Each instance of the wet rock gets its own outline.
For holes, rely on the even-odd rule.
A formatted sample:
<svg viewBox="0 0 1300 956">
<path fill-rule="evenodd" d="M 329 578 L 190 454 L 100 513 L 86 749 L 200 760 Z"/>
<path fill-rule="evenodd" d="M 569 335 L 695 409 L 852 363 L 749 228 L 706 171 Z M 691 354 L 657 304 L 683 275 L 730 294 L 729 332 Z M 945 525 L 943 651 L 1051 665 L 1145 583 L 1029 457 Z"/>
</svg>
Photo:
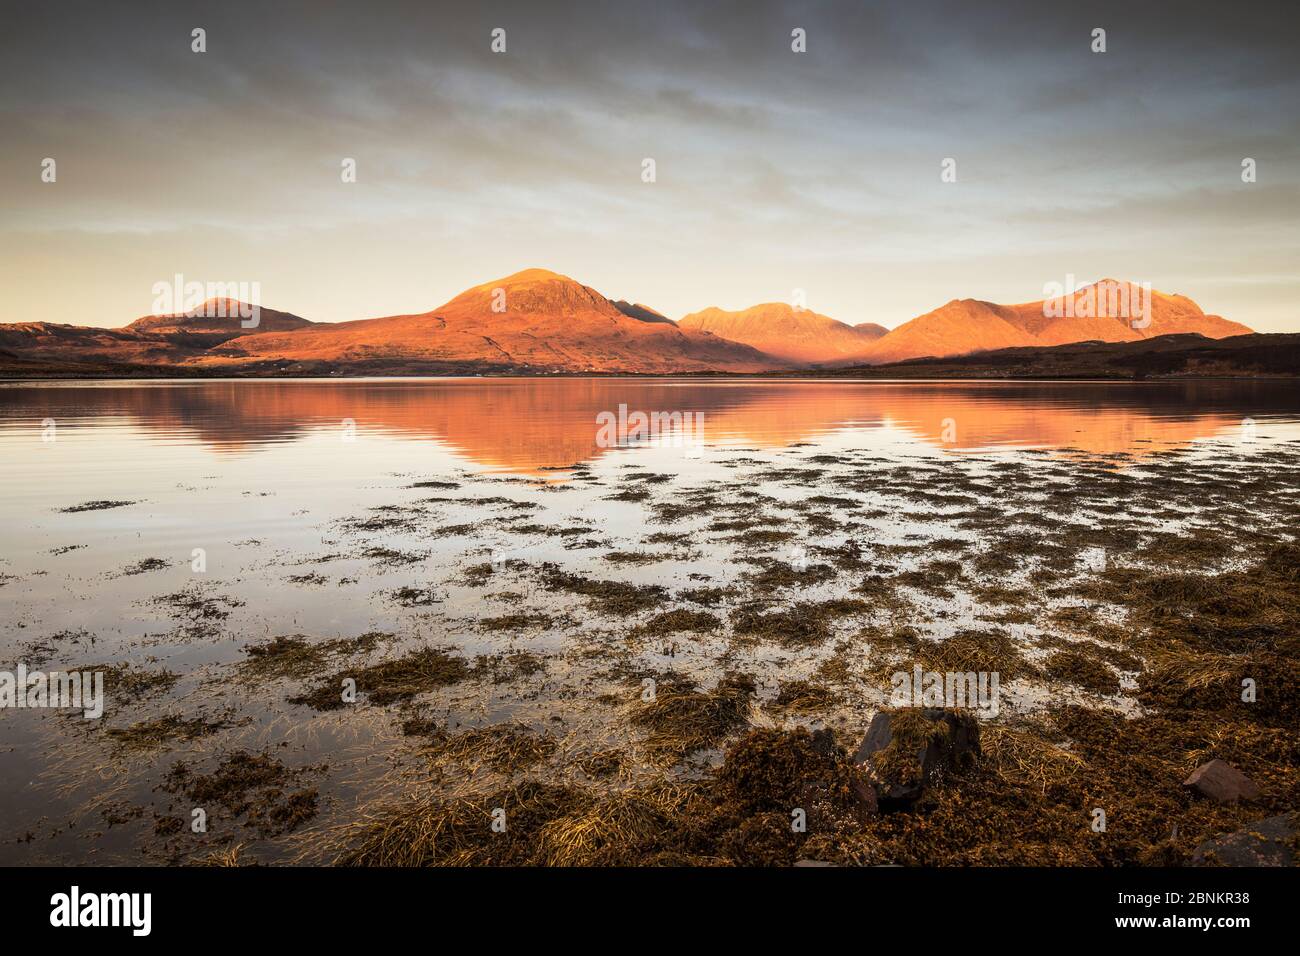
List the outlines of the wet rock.
<svg viewBox="0 0 1300 956">
<path fill-rule="evenodd" d="M 849 781 L 851 793 L 850 800 L 853 808 L 859 817 L 871 816 L 877 813 L 879 809 L 878 802 L 878 796 L 874 787 L 869 783 L 859 778 L 855 777 Z"/>
<path fill-rule="evenodd" d="M 1184 782 L 1184 786 L 1192 788 L 1203 795 L 1220 803 L 1235 803 L 1241 800 L 1253 800 L 1259 797 L 1258 787 L 1246 776 L 1220 759 L 1214 759 L 1198 767 Z"/>
<path fill-rule="evenodd" d="M 1211 865 L 1241 867 L 1292 866 L 1296 862 L 1293 847 L 1296 836 L 1296 821 L 1292 815 L 1284 814 L 1262 820 L 1229 834 L 1208 840 L 1198 845 L 1193 853 L 1193 862 L 1198 865 Z"/>
<path fill-rule="evenodd" d="M 875 715 L 853 759 L 854 764 L 869 765 L 877 780 L 876 793 L 879 810 L 888 811 L 911 809 L 924 793 L 926 787 L 937 774 L 969 767 L 980 753 L 979 728 L 975 717 L 966 711 L 940 708 L 903 708 L 895 710 L 882 710 Z"/>
<path fill-rule="evenodd" d="M 812 747 L 815 752 L 823 756 L 834 759 L 842 756 L 842 751 L 836 742 L 833 730 L 829 729 L 818 729 L 811 732 Z"/>
</svg>

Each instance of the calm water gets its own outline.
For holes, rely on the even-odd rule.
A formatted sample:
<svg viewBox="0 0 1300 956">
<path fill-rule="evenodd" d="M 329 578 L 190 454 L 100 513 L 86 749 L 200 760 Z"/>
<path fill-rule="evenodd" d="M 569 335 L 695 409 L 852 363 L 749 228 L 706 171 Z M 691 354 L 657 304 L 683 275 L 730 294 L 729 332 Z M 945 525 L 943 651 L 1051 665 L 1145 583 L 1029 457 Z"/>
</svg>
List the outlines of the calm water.
<svg viewBox="0 0 1300 956">
<path fill-rule="evenodd" d="M 702 581 L 723 585 L 737 578 L 736 551 L 707 541 L 676 543 L 651 563 L 610 564 L 610 550 L 645 545 L 650 503 L 618 498 L 630 486 L 653 488 L 653 506 L 690 505 L 700 494 L 758 491 L 777 506 L 806 499 L 809 486 L 780 480 L 779 468 L 808 468 L 823 495 L 837 494 L 835 471 L 817 460 L 869 464 L 887 474 L 926 476 L 941 491 L 946 468 L 966 468 L 968 477 L 1005 458 L 1041 463 L 1067 483 L 1072 462 L 1135 470 L 1158 453 L 1231 454 L 1248 468 L 1251 456 L 1300 439 L 1300 395 L 1292 383 L 928 383 L 648 380 L 602 378 L 34 384 L 0 385 L 0 609 L 0 670 L 20 661 L 50 670 L 128 660 L 182 675 L 172 697 L 189 713 L 215 706 L 239 711 L 222 747 L 267 745 L 284 739 L 349 771 L 328 790 L 334 808 L 366 790 L 361 770 L 392 746 L 392 731 L 377 714 L 343 725 L 339 716 L 304 717 L 299 709 L 221 683 L 248 642 L 288 633 L 324 638 L 384 631 L 415 642 L 436 636 L 467 654 L 568 648 L 589 622 L 577 617 L 529 635 L 488 634 L 473 624 L 482 616 L 519 610 L 525 578 L 494 594 L 462 584 L 464 568 L 487 561 L 549 562 L 610 578 L 681 588 Z M 96 851 L 127 860 L 141 838 L 112 831 L 92 848 L 62 825 L 117 804 L 148 805 L 167 755 L 104 763 L 103 745 L 65 714 L 0 712 L 0 861 L 79 860 Z M 439 705 L 450 720 L 555 719 L 540 709 L 539 698 L 589 695 L 589 674 L 572 689 L 470 702 L 449 695 Z M 884 516 L 859 525 L 878 544 L 953 538 L 942 519 L 919 523 L 883 491 L 852 496 Z M 654 434 L 601 434 L 602 416 L 620 417 L 666 412 Z M 166 701 L 106 715 L 119 724 L 167 711 Z M 412 609 L 391 599 L 403 586 L 428 590 L 431 603 Z M 182 592 L 210 601 L 208 618 L 165 598 Z M 810 546 L 843 544 L 843 534 L 808 532 Z M 13 841 L 29 829 L 41 838 L 28 850 Z M 115 507 L 68 510 L 106 500 Z"/>
<path fill-rule="evenodd" d="M 1219 436 L 1248 418 L 1268 426 L 1293 424 L 1300 405 L 1300 391 L 1290 382 L 1096 383 L 937 383 L 636 380 L 604 379 L 485 379 L 32 384 L 0 384 L 0 426 L 6 480 L 25 487 L 60 475 L 59 486 L 75 489 L 74 473 L 124 466 L 130 472 L 164 463 L 182 478 L 203 461 L 231 463 L 246 455 L 274 458 L 291 445 L 292 463 L 306 462 L 313 442 L 340 439 L 346 421 L 356 422 L 357 451 L 376 465 L 413 453 L 430 465 L 530 473 L 604 457 L 595 417 L 625 404 L 630 411 L 695 413 L 702 416 L 705 443 L 746 443 L 769 448 L 807 441 L 877 447 L 958 450 L 1017 447 L 1080 451 L 1100 455 L 1137 454 Z M 46 419 L 55 422 L 57 441 L 39 442 Z"/>
<path fill-rule="evenodd" d="M 442 498 L 438 522 L 392 539 L 420 541 L 447 562 L 497 547 L 535 559 L 555 552 L 555 542 L 522 543 L 510 528 L 528 510 L 553 526 L 598 522 L 603 532 L 637 531 L 641 506 L 609 500 L 600 480 L 616 481 L 625 466 L 643 467 L 673 479 L 660 491 L 735 485 L 734 460 L 777 462 L 782 454 L 846 453 L 905 465 L 1035 450 L 1065 457 L 1108 458 L 1121 468 L 1156 452 L 1228 442 L 1248 451 L 1300 436 L 1300 395 L 1292 384 L 1215 382 L 1182 384 L 755 382 L 603 379 L 413 380 L 0 385 L 0 521 L 4 529 L 0 597 L 9 631 L 84 629 L 125 638 L 168 622 L 141 600 L 165 586 L 192 584 L 192 551 L 202 548 L 211 578 L 239 577 L 238 589 L 262 629 L 309 628 L 340 630 L 384 623 L 367 601 L 321 600 L 320 593 L 287 588 L 264 569 L 334 552 L 342 520 L 423 497 Z M 600 415 L 617 416 L 620 409 L 681 414 L 653 435 L 613 434 L 617 447 L 601 440 Z M 468 482 L 458 491 L 405 491 L 417 480 Z M 477 536 L 438 536 L 437 524 L 476 524 Z M 130 503 L 106 510 L 64 511 L 100 499 Z M 122 572 L 149 558 L 167 565 L 146 575 Z"/>
</svg>

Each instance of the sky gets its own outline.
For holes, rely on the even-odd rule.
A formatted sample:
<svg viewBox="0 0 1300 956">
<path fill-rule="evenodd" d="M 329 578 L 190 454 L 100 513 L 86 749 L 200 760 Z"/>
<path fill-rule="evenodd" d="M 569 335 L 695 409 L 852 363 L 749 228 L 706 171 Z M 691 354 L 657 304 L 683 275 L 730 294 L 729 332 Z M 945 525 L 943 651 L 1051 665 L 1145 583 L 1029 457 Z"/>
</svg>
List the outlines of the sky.
<svg viewBox="0 0 1300 956">
<path fill-rule="evenodd" d="M 846 322 L 897 325 L 957 297 L 1012 303 L 1042 299 L 1046 285 L 1111 277 L 1147 283 L 1263 332 L 1300 330 L 1300 8 L 1295 3 L 853 2 L 369 2 L 0 3 L 0 322 L 46 321 L 117 327 L 153 310 L 158 282 L 255 283 L 261 305 L 325 322 L 430 311 L 466 288 L 534 266 L 560 271 L 609 296 L 643 303 L 674 318 L 712 305 L 734 310 L 767 301 L 795 301 Z M 193 52 L 193 29 L 206 30 L 206 52 Z M 1255 182 L 1242 182 L 1243 159 L 1255 160 Z M 792 51 L 794 29 L 806 31 L 806 52 Z M 342 181 L 345 159 L 356 160 L 356 182 Z M 505 53 L 491 50 L 495 28 L 505 30 Z M 44 159 L 55 159 L 55 182 L 42 181 Z M 944 159 L 955 159 L 955 182 L 942 181 Z M 1093 52 L 1095 28 L 1105 31 L 1106 52 Z M 654 182 L 643 181 L 645 158 L 654 159 Z"/>
</svg>

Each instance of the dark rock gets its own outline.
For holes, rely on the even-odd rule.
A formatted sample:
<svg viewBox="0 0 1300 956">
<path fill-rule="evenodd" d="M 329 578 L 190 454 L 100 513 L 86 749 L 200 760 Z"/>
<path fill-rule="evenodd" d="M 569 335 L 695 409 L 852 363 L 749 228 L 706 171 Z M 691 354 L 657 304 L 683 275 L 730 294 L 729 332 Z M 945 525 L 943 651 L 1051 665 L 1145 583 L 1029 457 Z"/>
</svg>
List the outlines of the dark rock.
<svg viewBox="0 0 1300 956">
<path fill-rule="evenodd" d="M 792 865 L 795 867 L 834 867 L 836 864 L 828 862 L 810 859 L 799 859 Z"/>
<path fill-rule="evenodd" d="M 827 728 L 812 731 L 811 735 L 812 741 L 812 747 L 815 752 L 825 757 L 834 759 L 843 757 L 843 752 L 836 742 L 833 730 Z"/>
<path fill-rule="evenodd" d="M 1293 847 L 1296 835 L 1296 825 L 1292 815 L 1284 814 L 1259 821 L 1232 833 L 1208 840 L 1198 845 L 1193 853 L 1193 864 L 1209 866 L 1213 865 L 1241 867 L 1290 866 L 1296 862 Z"/>
<path fill-rule="evenodd" d="M 1191 787 L 1203 795 L 1220 803 L 1235 803 L 1239 800 L 1253 800 L 1259 797 L 1259 789 L 1249 778 L 1220 759 L 1214 759 L 1197 768 L 1184 782 L 1184 786 Z"/>
<path fill-rule="evenodd" d="M 855 776 L 850 782 L 852 807 L 860 818 L 868 817 L 878 813 L 878 795 L 873 785 Z"/>
<path fill-rule="evenodd" d="M 858 765 L 867 764 L 869 757 L 873 754 L 883 750 L 889 745 L 891 738 L 891 724 L 892 712 L 883 710 L 875 715 L 869 725 L 863 740 L 853 758 L 853 762 Z"/>
<path fill-rule="evenodd" d="M 926 787 L 938 773 L 957 770 L 971 765 L 980 753 L 978 722 L 970 712 L 940 708 L 905 708 L 894 710 L 882 710 L 875 715 L 853 760 L 854 764 L 870 766 L 878 782 L 876 793 L 879 810 L 886 811 L 911 809 L 922 796 Z"/>
</svg>

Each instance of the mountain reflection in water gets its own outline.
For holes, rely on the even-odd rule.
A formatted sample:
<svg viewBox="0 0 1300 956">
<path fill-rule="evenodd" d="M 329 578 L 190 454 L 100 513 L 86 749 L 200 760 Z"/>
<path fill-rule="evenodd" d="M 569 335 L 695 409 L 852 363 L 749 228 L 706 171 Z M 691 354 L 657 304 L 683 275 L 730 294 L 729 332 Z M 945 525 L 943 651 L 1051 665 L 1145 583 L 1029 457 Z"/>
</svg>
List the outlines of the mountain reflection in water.
<svg viewBox="0 0 1300 956">
<path fill-rule="evenodd" d="M 1294 386 L 1277 381 L 1218 381 L 1130 383 L 1072 382 L 896 382 L 581 378 L 548 379 L 398 379 L 333 381 L 285 380 L 17 385 L 0 388 L 0 423 L 11 428 L 53 419 L 64 428 L 115 420 L 160 438 L 200 443 L 220 452 L 247 452 L 267 444 L 292 442 L 318 430 L 354 421 L 357 430 L 436 441 L 480 466 L 526 473 L 588 461 L 605 454 L 597 416 L 626 410 L 699 422 L 702 442 L 777 447 L 845 430 L 896 429 L 936 448 L 967 450 L 999 446 L 1070 450 L 1099 455 L 1139 455 L 1240 429 L 1244 420 L 1293 415 L 1298 402 Z"/>
</svg>

